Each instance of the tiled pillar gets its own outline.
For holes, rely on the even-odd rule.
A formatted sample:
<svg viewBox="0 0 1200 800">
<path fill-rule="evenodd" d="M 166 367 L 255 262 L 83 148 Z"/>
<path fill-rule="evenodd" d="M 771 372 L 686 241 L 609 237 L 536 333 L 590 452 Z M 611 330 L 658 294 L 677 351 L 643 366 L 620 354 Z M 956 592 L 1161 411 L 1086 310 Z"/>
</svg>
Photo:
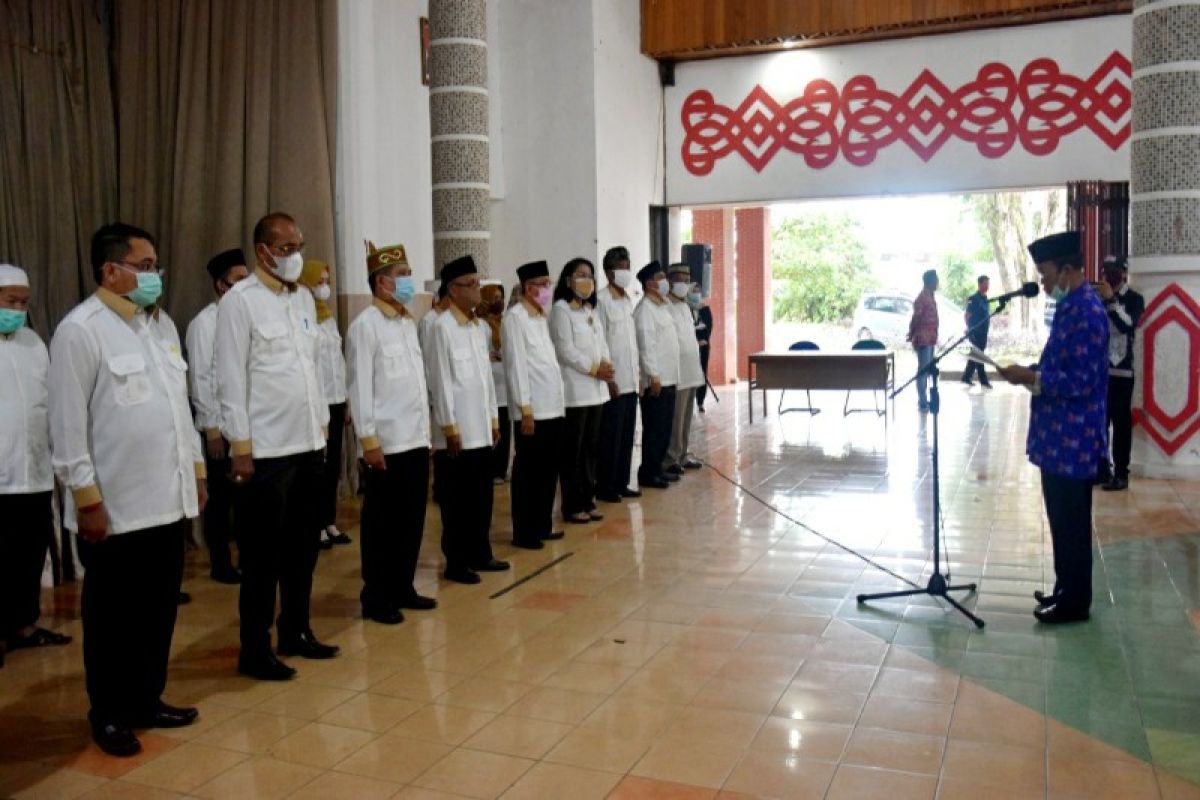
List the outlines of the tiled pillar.
<svg viewBox="0 0 1200 800">
<path fill-rule="evenodd" d="M 740 378 L 747 379 L 748 355 L 766 349 L 766 330 L 771 311 L 771 234 L 769 209 L 764 207 L 738 209 L 735 213 L 736 233 L 737 303 L 738 334 L 736 368 Z"/>
<path fill-rule="evenodd" d="M 1131 285 L 1145 296 L 1147 309 L 1140 323 L 1135 351 L 1135 413 L 1138 423 L 1134 433 L 1133 468 L 1139 474 L 1162 478 L 1200 478 L 1200 302 L 1200 133 L 1200 0 L 1136 0 L 1133 12 L 1133 61 L 1131 167 Z"/>
<path fill-rule="evenodd" d="M 714 336 L 708 372 L 710 382 L 715 386 L 737 381 L 736 359 L 738 334 L 736 308 L 736 269 L 733 250 L 733 235 L 734 215 L 732 209 L 706 209 L 694 211 L 692 221 L 692 242 L 712 246 L 712 291 L 708 302 L 714 318 Z"/>
<path fill-rule="evenodd" d="M 486 0 L 429 0 L 430 44 L 430 98 L 434 243 L 435 271 L 458 256 L 470 254 L 486 276 L 489 264 L 490 214 L 486 16 Z"/>
</svg>

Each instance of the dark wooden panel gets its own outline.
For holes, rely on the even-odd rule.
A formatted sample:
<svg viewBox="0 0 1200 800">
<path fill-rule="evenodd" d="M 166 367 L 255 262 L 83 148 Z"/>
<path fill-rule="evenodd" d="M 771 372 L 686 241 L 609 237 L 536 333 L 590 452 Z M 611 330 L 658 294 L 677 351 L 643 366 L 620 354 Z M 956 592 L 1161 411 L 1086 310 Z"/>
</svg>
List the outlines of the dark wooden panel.
<svg viewBox="0 0 1200 800">
<path fill-rule="evenodd" d="M 657 58 L 688 59 L 880 39 L 1128 12 L 1133 0 L 642 0 L 642 52 Z"/>
</svg>

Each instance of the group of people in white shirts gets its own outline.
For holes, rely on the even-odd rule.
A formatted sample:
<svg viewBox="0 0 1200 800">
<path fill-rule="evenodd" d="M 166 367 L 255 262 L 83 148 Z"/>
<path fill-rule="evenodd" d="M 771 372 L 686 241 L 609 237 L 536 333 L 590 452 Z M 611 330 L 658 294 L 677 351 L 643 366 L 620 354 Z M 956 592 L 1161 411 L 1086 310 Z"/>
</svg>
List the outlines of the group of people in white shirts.
<svg viewBox="0 0 1200 800">
<path fill-rule="evenodd" d="M 255 225 L 253 264 L 238 249 L 220 253 L 207 266 L 217 298 L 188 326 L 186 358 L 174 323 L 161 306 L 162 279 L 152 234 L 121 222 L 103 226 L 92 238 L 91 267 L 98 289 L 58 324 L 48 349 L 28 325 L 29 281 L 22 269 L 0 264 L 0 515 L 9 529 L 0 538 L 0 639 L 9 649 L 66 644 L 71 638 L 37 626 L 41 570 L 52 533 L 54 476 L 63 490 L 63 526 L 74 533 L 85 573 L 82 595 L 83 649 L 93 739 L 106 753 L 125 757 L 141 751 L 135 729 L 189 725 L 197 709 L 171 706 L 162 700 L 181 586 L 188 521 L 202 513 L 214 579 L 239 584 L 240 673 L 262 680 L 288 680 L 297 672 L 278 657 L 333 658 L 339 649 L 317 639 L 309 625 L 312 579 L 320 547 L 350 541 L 335 522 L 343 427 L 354 432 L 363 493 L 360 527 L 363 617 L 385 625 L 403 622 L 403 609 L 433 609 L 437 603 L 414 589 L 432 471 L 434 500 L 440 505 L 445 580 L 479 584 L 479 572 L 510 569 L 491 549 L 493 484 L 504 477 L 513 441 L 511 506 L 514 546 L 533 550 L 565 535 L 553 525 L 555 490 L 561 485 L 561 519 L 582 524 L 603 519 L 597 504 L 641 496 L 630 484 L 637 405 L 642 405 L 641 488 L 665 489 L 699 464 L 687 451 L 695 391 L 704 383 L 693 310 L 700 300 L 687 265 L 650 263 L 633 275 L 624 247 L 605 253 L 603 289 L 590 260 L 571 259 L 554 282 L 544 260 L 524 265 L 506 311 L 502 286 L 482 279 L 469 255 L 441 268 L 433 307 L 418 323 L 409 309 L 417 293 L 403 246 L 368 247 L 367 269 L 372 301 L 348 326 L 344 348 L 330 301 L 329 267 L 303 258 L 304 236 L 293 217 L 273 212 Z M 644 297 L 634 305 L 635 279 Z"/>
</svg>

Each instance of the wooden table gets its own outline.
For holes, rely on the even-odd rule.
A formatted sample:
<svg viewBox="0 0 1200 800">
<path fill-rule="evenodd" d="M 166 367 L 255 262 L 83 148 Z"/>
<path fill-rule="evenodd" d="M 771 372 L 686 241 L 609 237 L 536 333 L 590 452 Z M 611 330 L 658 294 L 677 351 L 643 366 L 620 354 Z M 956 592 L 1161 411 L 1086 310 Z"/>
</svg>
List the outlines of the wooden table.
<svg viewBox="0 0 1200 800">
<path fill-rule="evenodd" d="M 767 415 L 767 390 L 875 390 L 890 393 L 894 379 L 894 353 L 889 350 L 847 350 L 843 351 L 792 351 L 780 353 L 757 352 L 749 355 L 750 422 L 753 422 L 753 392 L 760 389 L 763 393 L 763 416 Z M 851 412 L 844 406 L 844 413 Z"/>
</svg>

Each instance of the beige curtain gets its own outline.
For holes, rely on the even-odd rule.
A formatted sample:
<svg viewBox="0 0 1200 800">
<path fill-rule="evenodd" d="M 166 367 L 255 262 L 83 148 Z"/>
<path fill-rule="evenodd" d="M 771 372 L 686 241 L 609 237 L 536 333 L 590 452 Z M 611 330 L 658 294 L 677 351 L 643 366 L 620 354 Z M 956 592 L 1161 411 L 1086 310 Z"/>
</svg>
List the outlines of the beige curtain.
<svg viewBox="0 0 1200 800">
<path fill-rule="evenodd" d="M 43 336 L 93 288 L 87 249 L 92 231 L 116 215 L 117 161 L 104 3 L 96 0 L 0 0 L 0 260 L 24 267 L 30 274 L 34 300 L 32 312 L 33 324 Z"/>
<path fill-rule="evenodd" d="M 252 259 L 250 238 L 254 221 L 271 210 L 292 213 L 304 233 L 309 257 L 334 261 L 333 181 L 336 71 L 336 0 L 115 0 L 114 59 L 120 165 L 119 206 L 123 219 L 149 228 L 159 239 L 160 258 L 168 267 L 165 304 L 181 329 L 211 300 L 211 284 L 203 266 L 213 254 L 240 245 Z"/>
</svg>

